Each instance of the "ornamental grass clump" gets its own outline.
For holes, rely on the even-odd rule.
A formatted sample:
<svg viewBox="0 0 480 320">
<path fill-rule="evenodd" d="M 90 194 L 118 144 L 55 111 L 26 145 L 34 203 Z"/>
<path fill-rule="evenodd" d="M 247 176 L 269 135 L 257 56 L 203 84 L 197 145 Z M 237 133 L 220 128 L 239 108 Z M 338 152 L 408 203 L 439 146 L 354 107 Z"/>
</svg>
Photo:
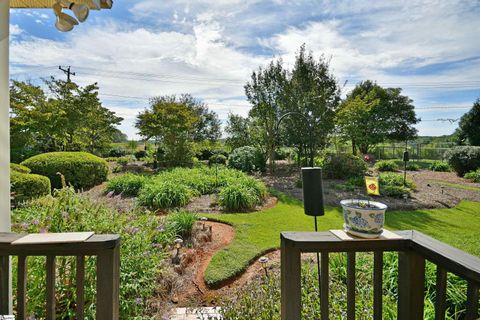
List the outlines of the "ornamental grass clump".
<svg viewBox="0 0 480 320">
<path fill-rule="evenodd" d="M 259 198 L 253 189 L 243 185 L 239 184 L 227 186 L 220 191 L 219 196 L 219 204 L 228 211 L 245 211 L 254 208 L 257 203 L 259 203 Z"/>
<path fill-rule="evenodd" d="M 378 161 L 375 165 L 375 167 L 378 171 L 385 172 L 389 171 L 393 172 L 397 170 L 398 168 L 396 162 L 393 160 L 380 160 L 382 161 Z"/>
<path fill-rule="evenodd" d="M 405 194 L 409 195 L 411 191 L 416 189 L 416 186 L 414 182 L 408 179 L 407 178 L 406 182 L 404 186 L 404 180 L 403 176 L 392 172 L 386 172 L 380 174 L 379 178 L 380 188 L 380 194 L 388 196 L 398 198 L 402 198 Z"/>
<path fill-rule="evenodd" d="M 106 191 L 109 192 L 113 192 L 116 194 L 121 194 L 127 196 L 137 196 L 140 190 L 145 184 L 147 180 L 145 176 L 129 173 L 127 173 L 122 175 L 114 177 L 107 182 Z"/>
<path fill-rule="evenodd" d="M 138 204 L 154 209 L 165 209 L 185 206 L 192 198 L 196 194 L 192 189 L 185 185 L 180 183 L 171 181 L 154 180 L 147 183 L 140 191 L 138 195 Z"/>
</svg>

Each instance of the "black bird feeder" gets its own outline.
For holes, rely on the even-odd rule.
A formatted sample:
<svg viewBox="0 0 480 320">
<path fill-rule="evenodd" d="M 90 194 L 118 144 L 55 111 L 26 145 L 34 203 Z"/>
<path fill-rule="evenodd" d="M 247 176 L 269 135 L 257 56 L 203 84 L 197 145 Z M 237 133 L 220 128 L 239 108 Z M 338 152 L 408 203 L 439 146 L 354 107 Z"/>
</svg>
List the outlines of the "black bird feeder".
<svg viewBox="0 0 480 320">
<path fill-rule="evenodd" d="M 410 159 L 409 158 L 409 153 L 406 149 L 403 154 L 404 170 L 404 181 L 403 183 L 405 187 L 406 185 L 406 177 L 407 163 Z"/>
<path fill-rule="evenodd" d="M 322 169 L 317 167 L 307 167 L 302 169 L 302 183 L 303 189 L 304 211 L 306 215 L 314 217 L 315 231 L 316 233 L 318 231 L 317 220 L 317 216 L 322 216 L 325 214 L 324 207 L 323 190 Z M 317 261 L 318 283 L 318 288 L 320 293 L 321 280 L 320 273 L 320 259 L 318 251 L 317 254 Z"/>
</svg>

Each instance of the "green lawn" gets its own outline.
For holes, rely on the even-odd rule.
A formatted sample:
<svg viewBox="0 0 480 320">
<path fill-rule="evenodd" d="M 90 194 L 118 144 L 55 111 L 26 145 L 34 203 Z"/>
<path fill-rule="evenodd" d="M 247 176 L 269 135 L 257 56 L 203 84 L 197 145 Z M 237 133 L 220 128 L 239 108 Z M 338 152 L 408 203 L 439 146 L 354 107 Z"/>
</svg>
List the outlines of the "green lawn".
<svg viewBox="0 0 480 320">
<path fill-rule="evenodd" d="M 236 214 L 209 215 L 210 219 L 229 223 L 235 227 L 236 235 L 232 244 L 217 253 L 213 258 L 206 271 L 205 280 L 209 286 L 214 286 L 244 271 L 252 261 L 266 251 L 279 247 L 280 231 L 313 231 L 313 217 L 304 216 L 302 203 L 280 196 L 280 201 L 276 207 L 261 212 Z M 397 212 L 387 212 L 386 221 L 386 227 L 391 230 L 415 229 L 468 252 L 472 254 L 480 256 L 480 246 L 478 246 L 478 237 L 480 226 L 480 203 L 463 201 L 457 207 L 450 209 L 440 209 Z M 343 223 L 340 208 L 327 208 L 325 216 L 318 218 L 320 231 L 342 228 Z"/>
<path fill-rule="evenodd" d="M 459 189 L 476 191 L 480 191 L 480 188 L 473 186 L 466 185 L 460 184 L 451 183 L 447 182 L 442 182 L 434 180 L 429 180 L 432 182 L 430 183 L 436 184 L 442 186 L 454 188 Z"/>
</svg>

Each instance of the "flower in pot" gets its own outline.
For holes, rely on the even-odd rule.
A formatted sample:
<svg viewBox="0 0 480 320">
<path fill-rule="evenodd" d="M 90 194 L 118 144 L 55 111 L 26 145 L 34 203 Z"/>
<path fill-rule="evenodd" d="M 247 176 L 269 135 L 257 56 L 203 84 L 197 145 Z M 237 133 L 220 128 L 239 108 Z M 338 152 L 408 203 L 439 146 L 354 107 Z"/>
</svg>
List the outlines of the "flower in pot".
<svg viewBox="0 0 480 320">
<path fill-rule="evenodd" d="M 388 207 L 384 204 L 379 202 L 353 199 L 343 200 L 340 203 L 343 209 L 344 225 L 345 231 L 352 235 L 365 238 L 376 238 L 382 235 L 385 218 L 385 212 Z"/>
</svg>

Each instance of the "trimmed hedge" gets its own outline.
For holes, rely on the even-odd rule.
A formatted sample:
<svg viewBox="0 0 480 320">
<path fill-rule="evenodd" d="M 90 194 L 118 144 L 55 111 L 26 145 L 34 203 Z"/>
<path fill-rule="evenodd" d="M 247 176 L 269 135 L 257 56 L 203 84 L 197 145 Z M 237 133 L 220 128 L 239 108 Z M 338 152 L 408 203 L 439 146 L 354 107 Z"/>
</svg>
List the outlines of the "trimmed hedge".
<svg viewBox="0 0 480 320">
<path fill-rule="evenodd" d="M 44 196 L 49 195 L 51 190 L 51 186 L 49 178 L 41 175 L 34 174 L 22 173 L 15 171 L 11 171 L 10 180 L 11 178 L 11 190 L 14 195 L 14 203 L 19 203 Z"/>
<path fill-rule="evenodd" d="M 339 154 L 330 154 L 326 156 L 322 166 L 323 168 L 323 174 L 325 178 L 332 179 L 346 179 L 354 177 L 363 176 L 367 170 L 367 165 L 364 160 L 356 156 L 349 154 L 345 154 L 341 153 Z"/>
<path fill-rule="evenodd" d="M 10 170 L 13 171 L 21 173 L 23 173 L 27 174 L 31 172 L 31 170 L 27 167 L 19 164 L 11 163 L 10 164 Z"/>
<path fill-rule="evenodd" d="M 463 176 L 468 172 L 477 170 L 480 166 L 480 147 L 476 146 L 460 146 L 452 148 L 445 153 L 445 157 L 446 157 L 449 164 L 457 174 L 459 176 Z"/>
<path fill-rule="evenodd" d="M 67 184 L 72 185 L 75 189 L 90 188 L 106 181 L 108 173 L 108 166 L 105 160 L 89 153 L 83 152 L 53 152 L 39 155 L 30 158 L 21 163 L 23 165 L 31 169 L 33 173 L 43 175 L 49 178 L 53 188 L 60 189 L 62 186 L 60 174 L 64 176 Z"/>
</svg>

